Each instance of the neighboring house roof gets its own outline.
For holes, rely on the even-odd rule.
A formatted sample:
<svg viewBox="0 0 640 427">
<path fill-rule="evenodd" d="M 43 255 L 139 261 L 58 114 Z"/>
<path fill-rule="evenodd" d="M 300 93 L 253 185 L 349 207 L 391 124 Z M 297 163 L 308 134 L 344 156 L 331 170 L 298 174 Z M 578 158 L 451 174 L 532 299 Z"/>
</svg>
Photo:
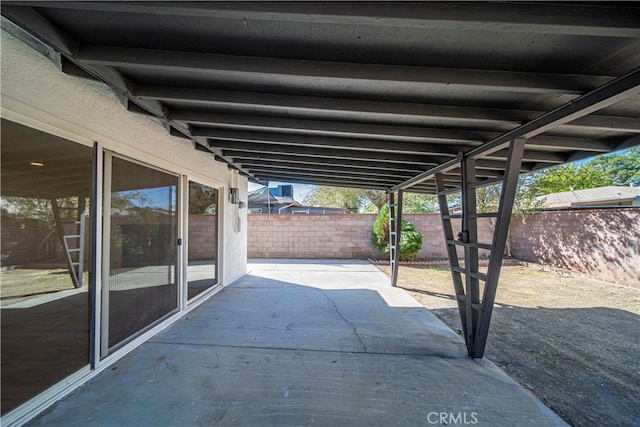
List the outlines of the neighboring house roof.
<svg viewBox="0 0 640 427">
<path fill-rule="evenodd" d="M 616 205 L 624 204 L 633 205 L 635 200 L 640 205 L 640 187 L 605 186 L 603 187 L 565 192 L 551 194 L 537 197 L 537 199 L 543 203 L 543 207 L 593 206 Z"/>
<path fill-rule="evenodd" d="M 291 204 L 297 206 L 300 204 L 291 197 L 281 197 L 275 196 L 269 192 L 269 188 L 264 187 L 248 193 L 248 203 L 249 207 L 256 205 L 272 204 L 273 205 L 287 205 Z"/>
<path fill-rule="evenodd" d="M 303 210 L 306 213 L 346 213 L 346 209 L 335 207 L 304 206 L 291 197 L 284 197 L 274 196 L 266 186 L 248 193 L 248 205 L 249 209 L 253 209 L 262 208 L 262 213 L 266 213 L 265 206 L 271 205 L 270 213 L 302 213 Z"/>
<path fill-rule="evenodd" d="M 307 206 L 299 205 L 293 208 L 292 206 L 291 211 L 293 213 L 302 213 L 325 214 L 346 214 L 348 209 L 343 208 L 333 207 L 329 207 Z"/>
<path fill-rule="evenodd" d="M 267 187 L 261 188 L 248 193 L 248 204 L 250 205 L 255 204 L 278 203 L 278 199 L 274 196 L 270 194 Z"/>
</svg>

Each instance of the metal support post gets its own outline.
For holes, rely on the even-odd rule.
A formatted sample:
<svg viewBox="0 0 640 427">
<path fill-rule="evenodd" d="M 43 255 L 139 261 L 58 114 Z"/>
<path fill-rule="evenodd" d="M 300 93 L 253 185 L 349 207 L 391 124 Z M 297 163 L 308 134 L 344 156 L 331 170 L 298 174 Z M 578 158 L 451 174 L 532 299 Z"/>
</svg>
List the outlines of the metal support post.
<svg viewBox="0 0 640 427">
<path fill-rule="evenodd" d="M 491 251 L 482 302 L 481 311 L 474 337 L 472 357 L 477 358 L 483 357 L 487 337 L 502 263 L 517 186 L 518 178 L 526 140 L 522 139 L 516 139 L 510 143 L 506 169 L 504 176 L 496 225 L 494 232 Z"/>
<path fill-rule="evenodd" d="M 400 255 L 400 245 L 402 214 L 402 192 L 401 189 L 398 193 L 397 204 L 396 201 L 394 192 L 389 192 L 388 195 L 389 219 L 389 249 L 390 259 L 391 281 L 391 286 L 396 286 L 398 277 L 398 266 Z"/>
<path fill-rule="evenodd" d="M 394 274 L 394 279 L 393 286 L 397 285 L 398 274 L 399 264 L 401 252 L 402 222 L 403 208 L 403 190 L 399 190 L 397 193 L 396 210 L 395 232 L 396 238 L 396 248 L 394 252 L 395 256 L 395 260 L 394 265 L 395 269 Z"/>
<path fill-rule="evenodd" d="M 477 274 L 479 266 L 477 239 L 478 241 L 477 220 L 477 215 L 476 190 L 471 185 L 475 180 L 475 159 L 464 158 L 461 163 L 462 179 L 461 187 L 462 193 L 462 231 L 460 232 L 458 240 L 464 244 L 464 263 L 466 294 L 465 303 L 466 331 L 465 341 L 468 347 L 473 348 L 475 325 L 477 325 L 478 311 L 473 309 L 480 303 L 479 296 L 479 280 Z"/>
<path fill-rule="evenodd" d="M 456 246 L 460 243 L 454 239 L 451 221 L 451 217 L 446 196 L 449 192 L 445 187 L 443 177 L 439 172 L 435 176 L 438 201 L 449 262 L 458 307 L 461 318 L 462 327 L 465 338 L 468 336 L 468 330 L 465 301 L 466 299 L 464 286 L 461 275 L 461 269 L 459 264 Z M 468 352 L 471 353 L 471 348 L 468 346 Z"/>
<path fill-rule="evenodd" d="M 485 183 L 476 181 L 475 161 L 472 156 L 467 155 L 460 158 L 462 173 L 461 181 L 462 215 L 453 215 L 449 213 L 446 197 L 453 190 L 446 188 L 441 173 L 435 173 L 437 192 L 450 266 L 468 354 L 475 359 L 483 357 L 505 247 L 525 143 L 525 139 L 518 139 L 509 143 L 509 152 L 505 172 L 503 178 L 498 213 L 477 213 L 476 189 Z M 497 217 L 496 224 L 491 243 L 479 242 L 477 222 L 478 217 Z M 479 272 L 479 248 L 490 251 L 488 271 L 485 275 Z M 461 231 L 455 240 L 450 222 L 453 217 L 462 219 Z M 464 267 L 459 266 L 456 247 L 461 245 L 464 250 Z M 483 281 L 482 299 L 480 299 L 481 283 Z"/>
</svg>

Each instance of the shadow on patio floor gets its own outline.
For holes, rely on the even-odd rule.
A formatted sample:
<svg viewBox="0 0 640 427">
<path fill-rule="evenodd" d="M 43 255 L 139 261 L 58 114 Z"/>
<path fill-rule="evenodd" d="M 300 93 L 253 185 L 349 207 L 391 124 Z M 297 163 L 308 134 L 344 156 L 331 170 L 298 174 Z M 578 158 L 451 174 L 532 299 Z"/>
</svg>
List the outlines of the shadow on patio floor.
<svg viewBox="0 0 640 427">
<path fill-rule="evenodd" d="M 390 287 L 387 278 L 368 262 L 340 261 L 261 260 L 249 265 L 250 273 L 218 294 L 134 351 L 89 383 L 34 420 L 29 425 L 101 426 L 114 425 L 143 426 L 225 425 L 249 426 L 288 425 L 356 426 L 419 425 L 477 421 L 476 425 L 564 425 L 563 421 L 488 361 L 468 359 L 461 340 L 432 314 L 402 290 Z"/>
</svg>

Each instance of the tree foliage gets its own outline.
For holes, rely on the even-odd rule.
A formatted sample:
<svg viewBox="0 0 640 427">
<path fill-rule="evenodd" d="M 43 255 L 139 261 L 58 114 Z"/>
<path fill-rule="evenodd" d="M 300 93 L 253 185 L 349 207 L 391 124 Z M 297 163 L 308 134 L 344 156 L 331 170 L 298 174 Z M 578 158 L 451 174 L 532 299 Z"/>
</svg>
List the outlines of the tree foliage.
<svg viewBox="0 0 640 427">
<path fill-rule="evenodd" d="M 325 186 L 316 186 L 303 198 L 303 204 L 311 206 L 316 206 L 346 208 L 349 213 L 355 213 L 369 211 L 373 210 L 377 211 L 383 206 L 386 201 L 386 192 L 381 190 Z"/>
<path fill-rule="evenodd" d="M 415 226 L 406 220 L 402 220 L 402 225 L 400 239 L 400 260 L 412 260 L 416 258 L 417 254 L 422 247 L 422 234 L 415 230 Z M 372 229 L 371 240 L 373 246 L 378 250 L 384 253 L 389 253 L 389 210 L 388 205 L 384 204 L 380 209 Z"/>
<path fill-rule="evenodd" d="M 380 190 L 323 186 L 317 186 L 307 194 L 303 200 L 303 204 L 313 206 L 336 207 L 345 208 L 351 213 L 373 212 L 374 213 L 379 212 L 383 206 L 387 203 L 388 196 L 386 191 Z M 406 192 L 403 198 L 403 211 L 407 213 L 419 213 L 438 212 L 437 198 L 433 195 L 419 194 Z"/>
<path fill-rule="evenodd" d="M 611 177 L 605 175 L 601 169 L 589 162 L 579 165 L 575 163 L 564 164 L 541 172 L 535 175 L 530 185 L 537 195 L 544 195 L 561 192 L 572 191 L 611 185 Z"/>
<path fill-rule="evenodd" d="M 627 185 L 640 180 L 640 147 L 633 148 L 616 153 L 598 156 L 587 162 L 581 163 L 570 163 L 550 168 L 530 175 L 527 179 L 527 188 L 538 196 L 560 192 L 573 191 L 611 185 L 618 186 Z"/>
<path fill-rule="evenodd" d="M 344 208 L 350 213 L 355 213 L 359 212 L 364 202 L 364 197 L 361 189 L 324 186 L 315 186 L 305 197 L 303 201 L 304 205 L 312 206 L 333 207 Z"/>
<path fill-rule="evenodd" d="M 498 210 L 499 203 L 502 185 L 491 185 L 489 186 L 481 187 L 476 189 L 476 206 L 477 212 L 487 213 L 492 212 L 497 212 Z"/>
<path fill-rule="evenodd" d="M 571 191 L 611 185 L 628 185 L 632 183 L 640 183 L 640 146 L 620 152 L 598 156 L 589 161 L 564 164 L 537 172 L 523 175 L 519 178 L 518 187 L 514 204 L 514 211 L 525 211 L 540 207 L 541 201 L 535 197 L 558 192 Z M 360 212 L 377 212 L 386 202 L 387 196 L 386 191 L 318 186 L 303 199 L 305 204 L 320 206 L 342 207 L 353 213 Z M 438 204 L 436 196 L 406 192 L 403 199 L 403 211 L 407 213 L 425 213 L 438 211 Z M 476 199 L 478 212 L 497 212 L 501 189 L 501 185 L 493 185 L 476 189 Z M 450 207 L 460 207 L 460 195 L 451 194 L 446 196 Z"/>
<path fill-rule="evenodd" d="M 437 196 L 428 194 L 410 193 L 406 192 L 403 197 L 403 213 L 430 213 L 439 211 Z"/>
<path fill-rule="evenodd" d="M 387 203 L 387 192 L 382 190 L 376 190 L 368 189 L 363 191 L 366 199 L 369 203 L 371 205 L 375 206 L 377 212 L 379 212 L 382 207 Z"/>
<path fill-rule="evenodd" d="M 640 181 L 640 147 L 636 147 L 620 152 L 596 157 L 588 163 L 601 170 L 603 174 L 610 179 L 610 185 L 615 185 L 626 186 Z"/>
<path fill-rule="evenodd" d="M 554 193 L 594 188 L 611 185 L 628 185 L 634 182 L 640 182 L 640 146 L 617 153 L 598 156 L 587 162 L 564 164 L 544 170 L 520 176 L 514 204 L 514 211 L 524 211 L 538 208 L 544 203 L 536 196 L 542 196 Z M 501 185 L 477 188 L 477 207 L 479 212 L 494 212 L 498 209 Z"/>
<path fill-rule="evenodd" d="M 217 190 L 202 184 L 190 183 L 189 186 L 189 214 L 203 214 L 214 215 L 216 212 L 217 202 Z"/>
</svg>

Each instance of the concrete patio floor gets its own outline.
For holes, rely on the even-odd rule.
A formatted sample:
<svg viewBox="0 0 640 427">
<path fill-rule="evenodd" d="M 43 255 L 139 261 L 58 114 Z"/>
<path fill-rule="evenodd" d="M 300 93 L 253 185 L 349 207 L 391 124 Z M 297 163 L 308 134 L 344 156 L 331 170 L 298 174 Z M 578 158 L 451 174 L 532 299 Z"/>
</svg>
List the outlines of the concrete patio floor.
<svg viewBox="0 0 640 427">
<path fill-rule="evenodd" d="M 489 361 L 468 359 L 462 340 L 403 290 L 390 287 L 388 279 L 370 263 L 351 260 L 250 260 L 248 274 L 213 297 L 29 423 L 33 426 L 177 426 L 204 425 L 247 426 L 363 426 L 474 425 L 483 426 L 566 425 L 562 420 Z"/>
</svg>

